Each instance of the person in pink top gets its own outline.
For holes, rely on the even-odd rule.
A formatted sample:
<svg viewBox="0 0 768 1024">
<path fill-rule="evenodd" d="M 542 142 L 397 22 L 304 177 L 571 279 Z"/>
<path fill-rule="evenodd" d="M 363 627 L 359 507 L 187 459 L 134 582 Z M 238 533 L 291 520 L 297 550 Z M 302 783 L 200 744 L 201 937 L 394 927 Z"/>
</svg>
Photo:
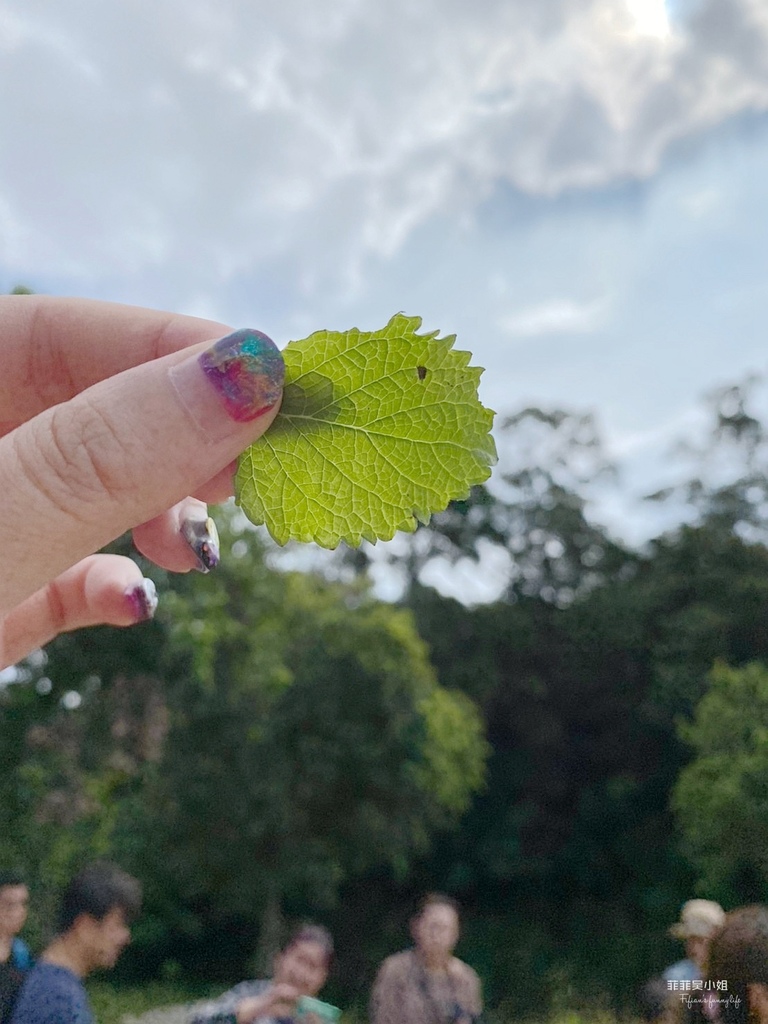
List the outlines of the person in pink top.
<svg viewBox="0 0 768 1024">
<path fill-rule="evenodd" d="M 473 969 L 453 955 L 460 929 L 458 904 L 452 899 L 442 894 L 428 894 L 421 902 L 411 922 L 411 934 L 414 941 L 413 948 L 390 956 L 381 965 L 372 990 L 370 1010 L 371 1024 L 477 1024 L 482 1010 L 481 982 Z"/>
</svg>

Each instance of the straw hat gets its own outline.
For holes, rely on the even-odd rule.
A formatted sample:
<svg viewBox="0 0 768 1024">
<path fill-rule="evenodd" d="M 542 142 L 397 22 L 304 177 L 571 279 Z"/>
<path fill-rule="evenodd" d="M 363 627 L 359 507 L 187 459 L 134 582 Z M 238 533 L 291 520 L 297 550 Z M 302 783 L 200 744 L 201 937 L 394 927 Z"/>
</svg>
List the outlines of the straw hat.
<svg viewBox="0 0 768 1024">
<path fill-rule="evenodd" d="M 725 913 L 722 907 L 716 902 L 702 899 L 694 899 L 685 903 L 681 910 L 680 921 L 672 925 L 669 931 L 672 936 L 679 939 L 685 939 L 697 937 L 704 938 L 709 938 L 723 925 L 725 918 Z"/>
</svg>

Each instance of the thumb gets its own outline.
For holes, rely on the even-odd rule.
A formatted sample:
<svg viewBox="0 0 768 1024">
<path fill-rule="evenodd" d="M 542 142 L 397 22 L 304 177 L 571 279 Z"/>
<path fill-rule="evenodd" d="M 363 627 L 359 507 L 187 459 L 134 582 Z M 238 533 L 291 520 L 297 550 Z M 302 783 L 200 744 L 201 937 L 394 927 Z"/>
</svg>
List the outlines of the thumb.
<svg viewBox="0 0 768 1024">
<path fill-rule="evenodd" d="M 270 426 L 280 406 L 284 374 L 282 355 L 272 341 L 258 331 L 240 330 L 207 347 L 199 346 L 136 366 L 96 384 L 70 400 L 50 408 L 0 440 L 0 522 L 14 524 L 3 546 L 6 582 L 0 603 L 0 611 L 9 609 L 70 566 L 134 526 L 155 517 L 212 478 Z"/>
</svg>

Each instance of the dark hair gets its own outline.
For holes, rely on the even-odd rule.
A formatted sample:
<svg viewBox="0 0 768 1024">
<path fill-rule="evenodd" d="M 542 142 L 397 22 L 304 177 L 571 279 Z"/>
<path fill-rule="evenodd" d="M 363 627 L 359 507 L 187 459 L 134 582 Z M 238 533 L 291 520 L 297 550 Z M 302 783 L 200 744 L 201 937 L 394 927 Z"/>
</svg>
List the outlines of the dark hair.
<svg viewBox="0 0 768 1024">
<path fill-rule="evenodd" d="M 19 886 L 27 884 L 25 876 L 21 871 L 8 869 L 4 870 L 0 870 L 0 889 L 9 886 Z"/>
<path fill-rule="evenodd" d="M 313 942 L 321 946 L 325 955 L 327 964 L 330 965 L 334 955 L 334 944 L 332 936 L 329 930 L 322 926 L 308 923 L 300 925 L 293 931 L 284 947 L 284 952 L 301 942 Z"/>
<path fill-rule="evenodd" d="M 418 902 L 414 916 L 414 920 L 419 920 L 429 908 L 439 906 L 444 906 L 449 908 L 454 911 L 457 917 L 460 917 L 460 908 L 458 902 L 451 897 L 443 893 L 437 892 L 431 892 L 423 896 Z"/>
<path fill-rule="evenodd" d="M 718 990 L 717 995 L 722 1001 L 720 1005 L 720 1018 L 724 1024 L 747 1024 L 749 1011 L 747 987 L 749 983 L 761 983 L 768 986 L 768 906 L 752 905 L 737 909 L 726 915 L 724 924 L 711 940 L 708 962 L 709 980 L 727 982 L 727 992 Z"/>
<path fill-rule="evenodd" d="M 657 976 L 648 980 L 643 986 L 639 993 L 638 1000 L 641 1016 L 643 1020 L 651 1023 L 661 1020 L 670 1005 L 670 990 L 667 982 L 662 976 Z"/>
<path fill-rule="evenodd" d="M 98 862 L 85 867 L 72 879 L 62 895 L 59 916 L 59 927 L 61 932 L 68 931 L 80 915 L 87 914 L 101 922 L 111 910 L 122 909 L 127 922 L 133 920 L 138 914 L 141 906 L 142 890 L 140 882 L 113 864 L 106 862 Z"/>
</svg>

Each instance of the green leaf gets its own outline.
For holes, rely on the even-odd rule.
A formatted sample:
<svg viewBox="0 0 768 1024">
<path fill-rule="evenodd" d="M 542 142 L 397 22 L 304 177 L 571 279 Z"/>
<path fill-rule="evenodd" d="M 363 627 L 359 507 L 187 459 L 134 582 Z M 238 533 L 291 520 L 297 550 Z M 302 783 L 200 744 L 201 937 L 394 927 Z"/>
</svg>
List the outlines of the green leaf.
<svg viewBox="0 0 768 1024">
<path fill-rule="evenodd" d="M 236 479 L 236 500 L 255 524 L 265 524 L 278 544 L 294 539 L 333 548 L 342 540 L 356 546 L 363 540 L 390 539 L 397 530 L 411 531 L 452 500 L 467 497 L 470 487 L 487 479 L 497 455 L 490 432 L 494 414 L 480 404 L 476 390 L 482 369 L 469 366 L 470 353 L 452 350 L 455 336 L 437 338 L 438 332 L 417 334 L 421 319 L 397 313 L 381 331 L 316 332 L 307 339 L 289 343 L 284 350 L 286 381 L 280 414 L 266 433 L 240 457 Z"/>
</svg>

